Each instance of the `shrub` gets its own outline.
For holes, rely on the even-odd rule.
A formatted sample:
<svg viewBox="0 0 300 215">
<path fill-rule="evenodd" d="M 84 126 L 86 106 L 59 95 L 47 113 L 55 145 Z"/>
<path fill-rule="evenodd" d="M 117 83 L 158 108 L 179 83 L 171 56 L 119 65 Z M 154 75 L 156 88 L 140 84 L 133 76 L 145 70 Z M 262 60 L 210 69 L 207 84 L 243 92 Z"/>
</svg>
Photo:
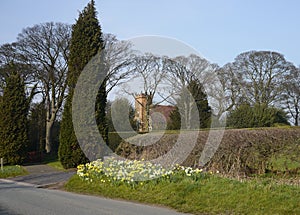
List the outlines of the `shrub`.
<svg viewBox="0 0 300 215">
<path fill-rule="evenodd" d="M 227 119 L 227 125 L 228 127 L 237 128 L 242 128 L 265 127 L 271 127 L 277 125 L 275 124 L 280 124 L 289 125 L 286 114 L 283 110 L 272 107 L 268 107 L 264 105 L 256 105 L 252 107 L 248 104 L 242 104 L 236 109 L 232 111 L 229 115 Z"/>
<path fill-rule="evenodd" d="M 279 128 L 257 129 L 245 130 L 247 129 L 229 129 L 225 131 L 224 135 L 219 147 L 214 155 L 206 165 L 201 167 L 208 171 L 218 171 L 223 174 L 234 176 L 249 176 L 253 174 L 264 174 L 268 172 L 272 172 L 278 174 L 290 174 L 294 175 L 300 173 L 300 128 L 296 127 L 292 128 Z M 154 145 L 139 146 L 123 141 L 117 149 L 117 154 L 130 159 L 142 159 L 149 160 L 154 159 L 165 154 L 173 147 L 177 140 L 178 134 L 174 133 L 170 134 L 165 133 Z M 198 137 L 196 145 L 188 157 L 183 163 L 184 166 L 199 167 L 199 160 L 208 136 L 209 131 L 200 131 Z M 137 142 L 141 145 L 145 145 L 151 138 L 154 139 L 157 134 L 153 133 L 146 136 L 131 138 L 131 143 Z M 279 158 L 284 158 L 293 164 L 282 171 L 283 167 L 277 167 L 273 164 Z M 184 132 L 181 134 L 188 145 L 191 141 L 193 132 Z"/>
</svg>

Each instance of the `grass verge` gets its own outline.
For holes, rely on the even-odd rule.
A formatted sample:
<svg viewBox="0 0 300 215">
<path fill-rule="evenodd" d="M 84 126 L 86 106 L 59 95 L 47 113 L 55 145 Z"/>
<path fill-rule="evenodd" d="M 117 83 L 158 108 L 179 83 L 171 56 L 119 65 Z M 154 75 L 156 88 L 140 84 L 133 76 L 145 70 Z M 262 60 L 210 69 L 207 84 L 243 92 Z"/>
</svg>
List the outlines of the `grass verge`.
<svg viewBox="0 0 300 215">
<path fill-rule="evenodd" d="M 197 214 L 253 214 L 300 214 L 300 187 L 288 185 L 279 185 L 268 179 L 261 179 L 242 182 L 217 176 L 204 174 L 201 180 L 195 181 L 187 177 L 180 177 L 175 180 L 171 181 L 158 180 L 149 182 L 139 182 L 134 186 L 123 183 L 113 183 L 94 180 L 93 182 L 83 181 L 78 175 L 74 175 L 65 185 L 65 189 L 73 192 L 103 196 L 108 197 L 161 205 L 170 207 L 182 212 Z"/>
<path fill-rule="evenodd" d="M 51 161 L 46 163 L 47 165 L 61 171 L 66 171 L 68 170 L 64 169 L 60 161 L 56 160 L 57 161 Z"/>
<path fill-rule="evenodd" d="M 64 169 L 61 163 L 58 159 L 58 156 L 56 155 L 45 155 L 45 156 L 42 163 L 54 168 L 61 171 L 66 171 L 68 170 Z"/>
<path fill-rule="evenodd" d="M 25 175 L 29 173 L 22 167 L 17 165 L 15 166 L 4 166 L 3 170 L 4 171 L 0 170 L 0 178 L 4 178 L 13 177 L 23 175 Z"/>
</svg>

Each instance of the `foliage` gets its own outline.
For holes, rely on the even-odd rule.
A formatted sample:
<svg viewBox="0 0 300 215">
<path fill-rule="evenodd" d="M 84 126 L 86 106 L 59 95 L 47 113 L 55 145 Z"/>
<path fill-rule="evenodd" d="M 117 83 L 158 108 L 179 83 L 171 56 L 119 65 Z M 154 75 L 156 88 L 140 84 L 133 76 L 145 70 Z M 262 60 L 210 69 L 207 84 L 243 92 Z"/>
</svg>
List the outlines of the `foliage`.
<svg viewBox="0 0 300 215">
<path fill-rule="evenodd" d="M 178 174 L 171 175 L 170 178 L 162 178 L 154 180 L 137 182 L 133 185 L 126 182 L 114 182 L 100 178 L 96 178 L 92 181 L 83 179 L 77 175 L 73 176 L 64 187 L 69 191 L 104 196 L 119 199 L 123 199 L 167 206 L 182 212 L 197 214 L 288 214 L 286 213 L 296 214 L 300 213 L 299 206 L 300 197 L 299 186 L 279 185 L 274 181 L 266 180 L 252 180 L 243 182 L 235 180 L 223 178 L 213 174 L 207 173 L 192 174 L 200 176 L 196 178 L 186 175 L 185 171 L 179 171 Z"/>
<path fill-rule="evenodd" d="M 181 118 L 180 113 L 178 107 L 174 107 L 176 108 L 170 113 L 170 119 L 168 123 L 167 124 L 167 129 L 170 130 L 180 130 L 181 126 Z"/>
<path fill-rule="evenodd" d="M 51 133 L 52 147 L 52 152 L 56 155 L 58 154 L 59 144 L 60 128 L 60 124 L 61 122 L 57 120 L 55 121 L 54 121 Z"/>
<path fill-rule="evenodd" d="M 28 101 L 26 97 L 25 90 L 25 85 L 21 75 L 16 72 L 12 72 L 6 80 L 6 85 L 4 89 L 2 100 L 0 104 L 0 157 L 5 159 L 5 162 L 12 164 L 19 164 L 23 163 L 26 158 L 27 153 L 28 141 L 28 133 L 27 128 L 28 124 L 27 117 L 29 106 Z M 14 65 L 9 65 L 13 70 Z"/>
<path fill-rule="evenodd" d="M 228 127 L 239 128 L 243 128 L 266 127 L 270 127 L 276 125 L 276 124 L 289 125 L 286 115 L 286 114 L 283 110 L 272 107 L 268 107 L 265 105 L 256 105 L 252 107 L 248 104 L 242 104 L 234 110 L 230 112 L 230 113 L 227 119 L 227 125 Z"/>
<path fill-rule="evenodd" d="M 59 155 L 59 159 L 64 168 L 73 168 L 82 163 L 84 163 L 88 162 L 88 160 L 81 149 L 77 141 L 73 126 L 72 120 L 72 116 L 71 103 L 72 94 L 69 94 L 69 97 L 68 97 L 65 105 L 61 123 L 60 138 L 59 137 L 60 142 L 58 154 Z"/>
<path fill-rule="evenodd" d="M 72 99 L 75 86 L 80 75 L 85 66 L 90 60 L 94 56 L 103 48 L 101 36 L 102 35 L 100 26 L 96 16 L 95 1 L 91 0 L 81 13 L 75 25 L 73 25 L 72 31 L 72 35 L 70 43 L 70 51 L 68 65 L 69 66 L 68 77 L 69 94 L 64 109 L 62 118 L 60 135 L 59 158 L 64 168 L 71 168 L 87 161 L 86 157 L 82 151 L 76 138 L 72 122 Z M 105 119 L 104 117 L 103 119 L 106 102 L 106 94 L 103 90 L 104 85 L 102 85 L 97 97 L 98 99 L 96 110 L 98 124 L 102 134 L 107 134 Z"/>
<path fill-rule="evenodd" d="M 95 105 L 95 116 L 98 129 L 105 143 L 108 144 L 108 127 L 106 113 L 107 94 L 106 93 L 106 81 L 104 81 L 99 88 L 99 90 L 97 94 Z"/>
<path fill-rule="evenodd" d="M 26 170 L 22 167 L 18 165 L 14 165 L 16 166 L 4 166 L 3 170 L 4 171 L 0 170 L 0 178 L 4 178 L 13 177 L 17 176 L 24 175 L 28 174 Z"/>
<path fill-rule="evenodd" d="M 36 104 L 32 104 L 28 119 L 29 125 L 29 146 L 28 150 L 31 151 L 36 151 L 40 152 L 44 150 L 45 146 L 45 139 L 46 115 L 46 111 L 44 103 L 34 103 Z"/>
<path fill-rule="evenodd" d="M 211 108 L 208 103 L 207 96 L 204 91 L 204 89 L 200 82 L 198 80 L 194 80 L 190 82 L 188 86 L 188 89 L 192 95 L 195 100 L 196 104 L 199 114 L 200 124 L 199 127 L 202 128 L 208 128 L 210 125 L 211 112 Z M 199 122 L 192 122 L 192 124 L 194 124 L 199 123 Z"/>
<path fill-rule="evenodd" d="M 180 97 L 177 101 L 177 106 L 175 110 L 171 112 L 170 117 L 170 121 L 168 125 L 168 129 L 173 130 L 177 130 L 181 128 L 185 129 L 206 128 L 210 126 L 211 114 L 211 109 L 208 103 L 207 96 L 204 91 L 203 87 L 200 82 L 196 80 L 192 80 L 187 87 L 187 92 L 184 90 L 182 90 Z M 199 114 L 199 117 L 194 117 L 193 114 Z M 193 103 L 197 105 L 189 105 Z M 196 108 L 198 110 L 193 110 Z"/>
<path fill-rule="evenodd" d="M 95 4 L 94 0 L 91 0 L 81 13 L 80 13 L 75 25 L 73 25 L 72 30 L 72 35 L 70 43 L 70 51 L 68 64 L 69 68 L 68 77 L 68 84 L 71 89 L 75 87 L 78 78 L 83 69 L 93 56 L 95 56 L 99 51 L 99 50 L 103 48 L 102 39 L 101 26 L 100 28 L 99 22 L 97 18 L 97 13 L 95 8 Z"/>
</svg>

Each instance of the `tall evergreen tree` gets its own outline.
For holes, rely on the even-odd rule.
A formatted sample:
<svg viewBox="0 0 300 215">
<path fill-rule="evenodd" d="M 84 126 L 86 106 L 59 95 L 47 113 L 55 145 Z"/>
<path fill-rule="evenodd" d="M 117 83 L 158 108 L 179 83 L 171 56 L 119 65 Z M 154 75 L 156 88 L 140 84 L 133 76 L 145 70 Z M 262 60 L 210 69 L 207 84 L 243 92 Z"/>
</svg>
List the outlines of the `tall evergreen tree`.
<svg viewBox="0 0 300 215">
<path fill-rule="evenodd" d="M 101 28 L 97 19 L 97 14 L 94 0 L 91 0 L 80 14 L 76 23 L 72 28 L 72 35 L 70 45 L 70 52 L 68 66 L 69 66 L 68 75 L 68 80 L 69 94 L 65 105 L 61 125 L 60 135 L 59 158 L 65 168 L 77 167 L 77 165 L 88 161 L 88 160 L 82 151 L 76 138 L 72 121 L 72 99 L 77 81 L 83 69 L 90 60 L 103 49 L 103 45 Z M 105 115 L 106 93 L 103 93 L 103 86 L 105 91 L 106 84 L 102 84 L 97 97 L 100 102 L 96 107 L 96 116 L 100 117 L 104 117 L 105 120 L 97 119 L 97 122 L 102 123 L 99 129 L 106 130 Z M 107 133 L 107 129 L 104 133 Z"/>
<path fill-rule="evenodd" d="M 179 110 L 177 106 L 176 107 L 170 114 L 170 120 L 167 125 L 167 129 L 170 130 L 180 130 L 181 126 L 181 118 Z"/>
<path fill-rule="evenodd" d="M 45 133 L 46 125 L 46 110 L 44 102 L 39 102 L 41 103 L 35 103 L 31 105 L 31 108 L 28 119 L 29 128 L 28 126 L 29 132 L 29 151 L 32 151 L 43 152 L 45 148 L 45 137 L 46 131 Z"/>
<path fill-rule="evenodd" d="M 26 97 L 24 80 L 20 74 L 14 71 L 13 71 L 6 79 L 6 84 L 4 88 L 3 95 L 0 104 L 0 157 L 4 158 L 7 163 L 14 164 L 19 164 L 23 163 L 26 157 L 27 151 L 28 142 L 28 138 L 27 125 L 28 127 L 27 117 L 29 106 L 28 101 Z M 12 64 L 7 66 L 14 70 L 14 65 Z"/>
<path fill-rule="evenodd" d="M 194 122 L 192 121 L 193 124 L 200 123 L 199 126 L 201 128 L 206 128 L 210 127 L 211 119 L 211 107 L 209 106 L 207 96 L 201 83 L 197 80 L 193 80 L 189 83 L 188 88 L 194 99 L 198 110 L 200 122 Z"/>
<path fill-rule="evenodd" d="M 107 95 L 106 88 L 106 80 L 104 80 L 101 85 L 98 92 L 95 105 L 95 116 L 98 129 L 104 141 L 107 145 L 109 145 L 108 134 L 108 124 L 106 114 Z"/>
<path fill-rule="evenodd" d="M 176 109 L 171 112 L 170 117 L 170 121 L 168 125 L 168 129 L 177 130 L 181 128 L 185 129 L 206 128 L 210 126 L 211 120 L 211 108 L 208 103 L 207 96 L 204 91 L 203 87 L 199 81 L 195 80 L 191 80 L 187 88 L 182 90 L 181 94 L 177 101 L 177 105 Z M 195 117 L 194 114 L 199 114 L 199 117 Z"/>
</svg>

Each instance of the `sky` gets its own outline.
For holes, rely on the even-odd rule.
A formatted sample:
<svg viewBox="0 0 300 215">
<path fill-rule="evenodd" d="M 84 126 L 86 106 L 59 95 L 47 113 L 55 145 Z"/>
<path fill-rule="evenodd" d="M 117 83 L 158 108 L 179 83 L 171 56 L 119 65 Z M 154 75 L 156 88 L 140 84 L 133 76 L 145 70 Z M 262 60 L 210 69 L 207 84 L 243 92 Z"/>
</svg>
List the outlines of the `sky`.
<svg viewBox="0 0 300 215">
<path fill-rule="evenodd" d="M 208 60 L 221 66 L 234 60 L 237 55 L 243 52 L 253 50 L 266 50 L 279 52 L 284 55 L 286 59 L 296 65 L 300 65 L 300 0 L 150 0 L 95 0 L 98 13 L 98 18 L 104 33 L 111 33 L 121 40 L 127 40 L 138 36 L 153 35 L 173 38 L 187 44 Z M 0 44 L 14 42 L 23 28 L 30 27 L 36 24 L 47 22 L 60 22 L 74 24 L 80 12 L 90 0 L 0 0 Z"/>
</svg>

